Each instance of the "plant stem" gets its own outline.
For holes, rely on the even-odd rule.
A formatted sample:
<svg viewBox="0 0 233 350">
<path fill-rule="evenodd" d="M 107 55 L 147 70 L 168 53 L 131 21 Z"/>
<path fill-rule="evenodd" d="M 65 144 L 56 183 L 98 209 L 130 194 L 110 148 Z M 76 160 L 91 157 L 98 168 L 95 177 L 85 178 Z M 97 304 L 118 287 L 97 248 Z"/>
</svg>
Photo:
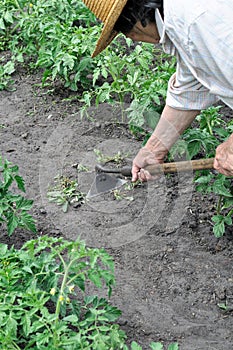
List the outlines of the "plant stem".
<svg viewBox="0 0 233 350">
<path fill-rule="evenodd" d="M 207 123 L 210 135 L 213 135 L 213 131 L 210 123 L 210 121 L 207 117 Z"/>
<path fill-rule="evenodd" d="M 64 275 L 59 295 L 63 297 L 64 291 L 68 277 L 69 269 L 73 262 L 72 260 L 64 269 L 65 272 Z M 58 322 L 60 312 L 61 304 L 62 301 L 58 298 L 56 308 L 55 314 L 56 316 L 56 321 L 55 321 L 57 324 L 57 320 Z"/>
<path fill-rule="evenodd" d="M 15 2 L 15 4 L 18 9 L 21 13 L 21 14 L 25 15 L 24 11 L 22 10 L 18 2 L 18 0 L 14 0 Z"/>
<path fill-rule="evenodd" d="M 13 341 L 12 340 L 12 345 L 16 348 L 14 349 L 21 350 L 20 346 L 19 348 L 18 345 Z"/>
<path fill-rule="evenodd" d="M 221 207 L 223 196 L 221 195 L 219 195 L 219 197 L 216 210 L 217 214 L 218 215 L 219 215 L 221 211 Z"/>
</svg>

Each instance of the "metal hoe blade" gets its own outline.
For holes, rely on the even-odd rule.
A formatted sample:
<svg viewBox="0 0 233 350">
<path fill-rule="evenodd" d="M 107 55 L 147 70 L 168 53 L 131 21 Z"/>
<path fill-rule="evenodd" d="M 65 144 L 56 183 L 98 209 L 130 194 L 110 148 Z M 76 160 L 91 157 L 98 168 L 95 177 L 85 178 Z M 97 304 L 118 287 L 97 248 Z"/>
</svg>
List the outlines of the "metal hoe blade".
<svg viewBox="0 0 233 350">
<path fill-rule="evenodd" d="M 128 181 L 110 175 L 105 173 L 100 173 L 98 174 L 97 174 L 93 183 L 86 197 L 88 199 L 110 191 L 120 187 L 127 183 Z"/>
</svg>

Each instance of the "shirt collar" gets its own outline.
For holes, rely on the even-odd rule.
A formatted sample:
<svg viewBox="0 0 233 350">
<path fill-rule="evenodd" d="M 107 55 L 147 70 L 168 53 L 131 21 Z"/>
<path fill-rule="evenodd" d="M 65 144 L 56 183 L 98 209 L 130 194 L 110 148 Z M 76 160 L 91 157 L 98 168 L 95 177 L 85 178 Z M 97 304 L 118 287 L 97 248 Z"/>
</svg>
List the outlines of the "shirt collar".
<svg viewBox="0 0 233 350">
<path fill-rule="evenodd" d="M 158 8 L 156 8 L 155 14 L 155 18 L 156 24 L 160 38 L 160 43 L 163 43 L 165 38 L 165 28 L 164 23 Z"/>
</svg>

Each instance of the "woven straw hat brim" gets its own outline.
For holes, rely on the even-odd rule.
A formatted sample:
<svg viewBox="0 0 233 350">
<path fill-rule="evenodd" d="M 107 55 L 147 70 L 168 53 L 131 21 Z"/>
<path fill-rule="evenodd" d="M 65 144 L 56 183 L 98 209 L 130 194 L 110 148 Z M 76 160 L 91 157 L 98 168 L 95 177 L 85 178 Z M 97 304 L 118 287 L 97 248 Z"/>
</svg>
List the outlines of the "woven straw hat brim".
<svg viewBox="0 0 233 350">
<path fill-rule="evenodd" d="M 86 5 L 96 16 L 98 18 L 104 22 L 104 26 L 102 30 L 101 34 L 97 42 L 94 52 L 92 53 L 92 57 L 96 56 L 106 48 L 116 36 L 119 33 L 113 29 L 115 24 L 121 13 L 128 0 L 100 0 L 82 0 Z"/>
</svg>

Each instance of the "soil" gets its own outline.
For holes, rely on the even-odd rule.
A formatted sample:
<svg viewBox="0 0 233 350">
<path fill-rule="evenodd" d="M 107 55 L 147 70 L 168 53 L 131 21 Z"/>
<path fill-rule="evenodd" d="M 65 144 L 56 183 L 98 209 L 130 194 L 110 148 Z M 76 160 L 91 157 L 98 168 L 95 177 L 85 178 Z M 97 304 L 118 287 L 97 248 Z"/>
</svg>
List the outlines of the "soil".
<svg viewBox="0 0 233 350">
<path fill-rule="evenodd" d="M 25 180 L 27 197 L 35 200 L 32 214 L 37 220 L 38 235 L 63 236 L 71 241 L 80 236 L 90 247 L 105 247 L 115 260 L 115 271 L 117 284 L 113 292 L 111 303 L 123 310 L 119 323 L 128 335 L 129 343 L 133 340 L 138 341 L 147 350 L 151 341 L 161 341 L 166 345 L 177 340 L 181 350 L 228 350 L 233 348 L 233 317 L 232 313 L 233 297 L 233 286 L 232 265 L 233 251 L 232 228 L 220 239 L 215 238 L 212 231 L 211 216 L 213 215 L 215 202 L 213 197 L 207 197 L 196 192 L 193 186 L 193 172 L 164 177 L 155 182 L 136 187 L 120 200 L 116 200 L 112 193 L 106 193 L 90 199 L 80 206 L 77 202 L 70 206 L 67 214 L 55 203 L 49 202 L 47 195 L 48 188 L 54 185 L 54 176 L 63 175 L 78 182 L 82 192 L 87 193 L 94 181 L 96 158 L 94 148 L 111 157 L 120 151 L 129 158 L 133 158 L 142 143 L 135 139 L 129 131 L 118 107 L 104 104 L 88 109 L 88 116 L 81 119 L 78 97 L 58 87 L 52 90 L 40 88 L 41 75 L 22 72 L 15 75 L 15 91 L 0 91 L 0 116 L 1 154 L 14 164 L 19 165 L 20 174 Z M 1 226 L 1 242 L 20 248 L 25 241 L 35 237 L 32 233 L 18 229 L 10 238 Z M 88 172 L 78 172 L 78 163 L 88 167 Z M 227 304 L 230 310 L 224 311 L 218 306 L 219 303 Z"/>
</svg>

